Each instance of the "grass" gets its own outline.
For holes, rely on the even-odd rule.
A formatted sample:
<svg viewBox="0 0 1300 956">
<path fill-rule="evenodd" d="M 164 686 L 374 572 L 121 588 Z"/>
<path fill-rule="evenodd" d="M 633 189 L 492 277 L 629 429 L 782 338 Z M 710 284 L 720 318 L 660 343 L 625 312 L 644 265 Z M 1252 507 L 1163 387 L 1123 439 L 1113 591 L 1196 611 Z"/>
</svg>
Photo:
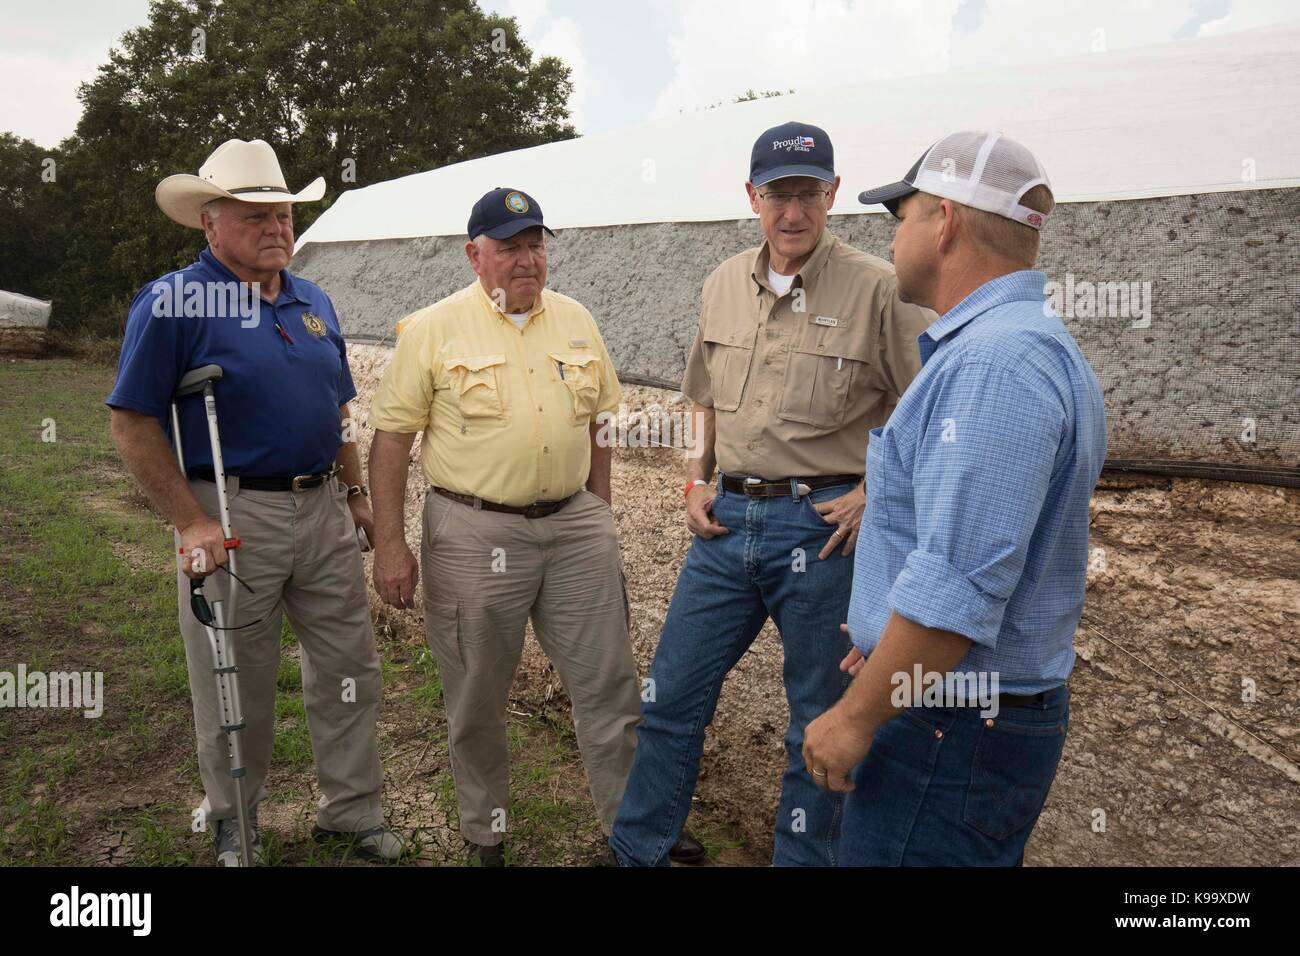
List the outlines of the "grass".
<svg viewBox="0 0 1300 956">
<path fill-rule="evenodd" d="M 6 531 L 0 563 L 0 670 L 87 670 L 104 672 L 104 715 L 96 720 L 66 711 L 17 711 L 0 713 L 0 865 L 31 864 L 209 865 L 211 835 L 192 831 L 191 814 L 203 792 L 196 757 L 184 646 L 178 632 L 172 533 L 124 473 L 111 442 L 104 400 L 115 374 L 94 342 L 76 344 L 84 360 L 0 361 L 0 516 Z M 389 806 L 410 799 L 402 832 L 412 834 L 424 863 L 460 863 L 454 778 L 446 763 L 446 730 L 439 668 L 423 642 L 402 637 L 385 612 L 376 610 L 388 737 L 381 737 Z M 509 720 L 512 776 L 507 859 L 528 864 L 571 862 L 600 838 L 568 714 L 554 721 L 546 715 Z M 319 846 L 309 836 L 315 803 L 313 762 L 294 633 L 284 622 L 277 675 L 275 748 L 269 786 L 279 804 L 298 808 L 295 824 L 261 830 L 266 864 L 333 865 L 354 862 L 346 848 Z M 416 757 L 438 767 L 410 785 L 420 765 Z M 446 825 L 427 826 L 430 811 Z"/>
</svg>

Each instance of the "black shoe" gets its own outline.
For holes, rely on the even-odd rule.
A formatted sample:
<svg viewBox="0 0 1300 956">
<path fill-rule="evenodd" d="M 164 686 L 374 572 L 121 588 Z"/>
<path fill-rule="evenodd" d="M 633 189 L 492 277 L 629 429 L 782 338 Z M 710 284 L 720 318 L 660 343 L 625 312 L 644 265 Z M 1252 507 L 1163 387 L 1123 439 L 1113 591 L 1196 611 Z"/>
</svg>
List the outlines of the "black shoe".
<svg viewBox="0 0 1300 956">
<path fill-rule="evenodd" d="M 467 862 L 470 866 L 493 867 L 505 867 L 504 852 L 504 847 L 502 843 L 488 846 L 476 844 L 466 840 L 467 856 Z"/>
<path fill-rule="evenodd" d="M 707 849 L 687 830 L 683 830 L 678 840 L 669 852 L 670 862 L 691 865 L 701 863 L 707 858 Z"/>
</svg>

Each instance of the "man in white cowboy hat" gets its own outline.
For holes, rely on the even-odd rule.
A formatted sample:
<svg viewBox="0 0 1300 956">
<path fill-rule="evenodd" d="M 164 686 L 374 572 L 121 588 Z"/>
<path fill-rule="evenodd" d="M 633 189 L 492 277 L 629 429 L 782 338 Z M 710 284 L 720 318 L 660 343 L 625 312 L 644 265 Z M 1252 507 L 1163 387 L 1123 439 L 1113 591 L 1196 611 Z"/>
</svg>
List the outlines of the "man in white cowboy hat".
<svg viewBox="0 0 1300 956">
<path fill-rule="evenodd" d="M 321 795 L 314 838 L 348 841 L 358 855 L 391 861 L 404 853 L 404 842 L 384 826 L 380 797 L 383 776 L 375 742 L 381 683 L 356 529 L 372 532 L 372 518 L 350 422 L 349 403 L 356 395 L 335 310 L 321 288 L 286 271 L 294 246 L 291 203 L 321 199 L 326 185 L 321 178 L 296 194 L 288 189 L 273 150 L 266 142 L 232 139 L 221 145 L 195 175 L 174 175 L 160 182 L 155 195 L 160 208 L 177 223 L 203 230 L 208 243 L 196 262 L 143 287 L 131 306 L 114 390 L 108 398 L 113 437 L 125 464 L 176 530 L 183 563 L 178 572 L 180 623 L 187 655 L 204 795 L 201 817 L 214 829 L 218 864 L 232 865 L 240 856 L 235 800 L 205 632 L 189 608 L 189 579 L 206 576 L 227 563 L 203 403 L 190 397 L 178 405 L 187 473 L 181 474 L 164 429 L 174 388 L 187 370 L 213 363 L 225 370 L 216 388 L 231 521 L 241 540 L 239 619 L 233 622 L 243 704 L 246 789 L 254 822 L 272 752 L 282 612 L 287 615 L 301 646 L 304 697 Z M 228 597 L 232 579 L 227 573 L 208 580 L 209 598 Z M 200 548 L 208 560 L 191 559 Z"/>
</svg>

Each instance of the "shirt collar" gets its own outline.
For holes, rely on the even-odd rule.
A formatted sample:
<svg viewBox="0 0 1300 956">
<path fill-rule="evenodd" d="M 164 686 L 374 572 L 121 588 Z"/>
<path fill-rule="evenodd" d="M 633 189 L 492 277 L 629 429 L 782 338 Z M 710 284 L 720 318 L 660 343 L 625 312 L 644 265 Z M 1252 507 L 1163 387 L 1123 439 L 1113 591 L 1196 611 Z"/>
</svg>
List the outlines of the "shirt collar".
<svg viewBox="0 0 1300 956">
<path fill-rule="evenodd" d="M 826 227 L 808 259 L 796 274 L 801 287 L 805 288 L 819 276 L 829 258 L 830 253 L 838 240 Z M 770 243 L 766 240 L 757 250 L 751 268 L 751 277 L 761 289 L 768 289 L 767 271 L 770 264 Z"/>
<path fill-rule="evenodd" d="M 215 274 L 218 281 L 231 281 L 238 282 L 242 281 L 223 263 L 212 253 L 209 245 L 201 251 L 199 259 L 203 266 L 209 271 Z M 293 300 L 310 305 L 310 301 L 297 286 L 293 276 L 287 269 L 280 270 L 281 288 L 276 304 L 289 300 Z"/>
<path fill-rule="evenodd" d="M 477 291 L 480 302 L 490 311 L 496 315 L 502 321 L 507 321 L 507 313 L 498 307 L 497 303 L 487 292 L 484 288 L 481 280 L 477 278 L 473 284 Z M 545 311 L 545 297 L 547 290 L 542 288 L 536 298 L 533 306 L 528 313 L 529 319 Z"/>
<path fill-rule="evenodd" d="M 975 289 L 928 327 L 918 338 L 922 364 L 933 354 L 944 339 L 954 335 L 976 318 L 996 306 L 1015 301 L 1030 301 L 1041 304 L 1045 295 L 1045 274 L 1036 270 L 1019 270 L 992 279 Z"/>
</svg>

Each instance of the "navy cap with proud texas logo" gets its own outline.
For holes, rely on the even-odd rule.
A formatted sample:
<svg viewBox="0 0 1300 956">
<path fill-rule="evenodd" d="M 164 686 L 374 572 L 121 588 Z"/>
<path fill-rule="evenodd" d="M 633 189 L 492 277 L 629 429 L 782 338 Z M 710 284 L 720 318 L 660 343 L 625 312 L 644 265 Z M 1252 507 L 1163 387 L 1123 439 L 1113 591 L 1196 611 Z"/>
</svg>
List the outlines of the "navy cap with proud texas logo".
<svg viewBox="0 0 1300 956">
<path fill-rule="evenodd" d="M 484 195 L 473 207 L 468 224 L 468 237 L 472 240 L 481 234 L 500 240 L 507 239 L 528 228 L 540 226 L 553 236 L 554 232 L 544 225 L 541 207 L 531 196 L 518 189 L 499 187 Z"/>
<path fill-rule="evenodd" d="M 809 124 L 790 122 L 768 130 L 759 136 L 753 146 L 750 168 L 750 182 L 757 187 L 781 178 L 797 176 L 810 176 L 832 184 L 835 180 L 833 148 L 830 139 L 823 129 Z"/>
</svg>

